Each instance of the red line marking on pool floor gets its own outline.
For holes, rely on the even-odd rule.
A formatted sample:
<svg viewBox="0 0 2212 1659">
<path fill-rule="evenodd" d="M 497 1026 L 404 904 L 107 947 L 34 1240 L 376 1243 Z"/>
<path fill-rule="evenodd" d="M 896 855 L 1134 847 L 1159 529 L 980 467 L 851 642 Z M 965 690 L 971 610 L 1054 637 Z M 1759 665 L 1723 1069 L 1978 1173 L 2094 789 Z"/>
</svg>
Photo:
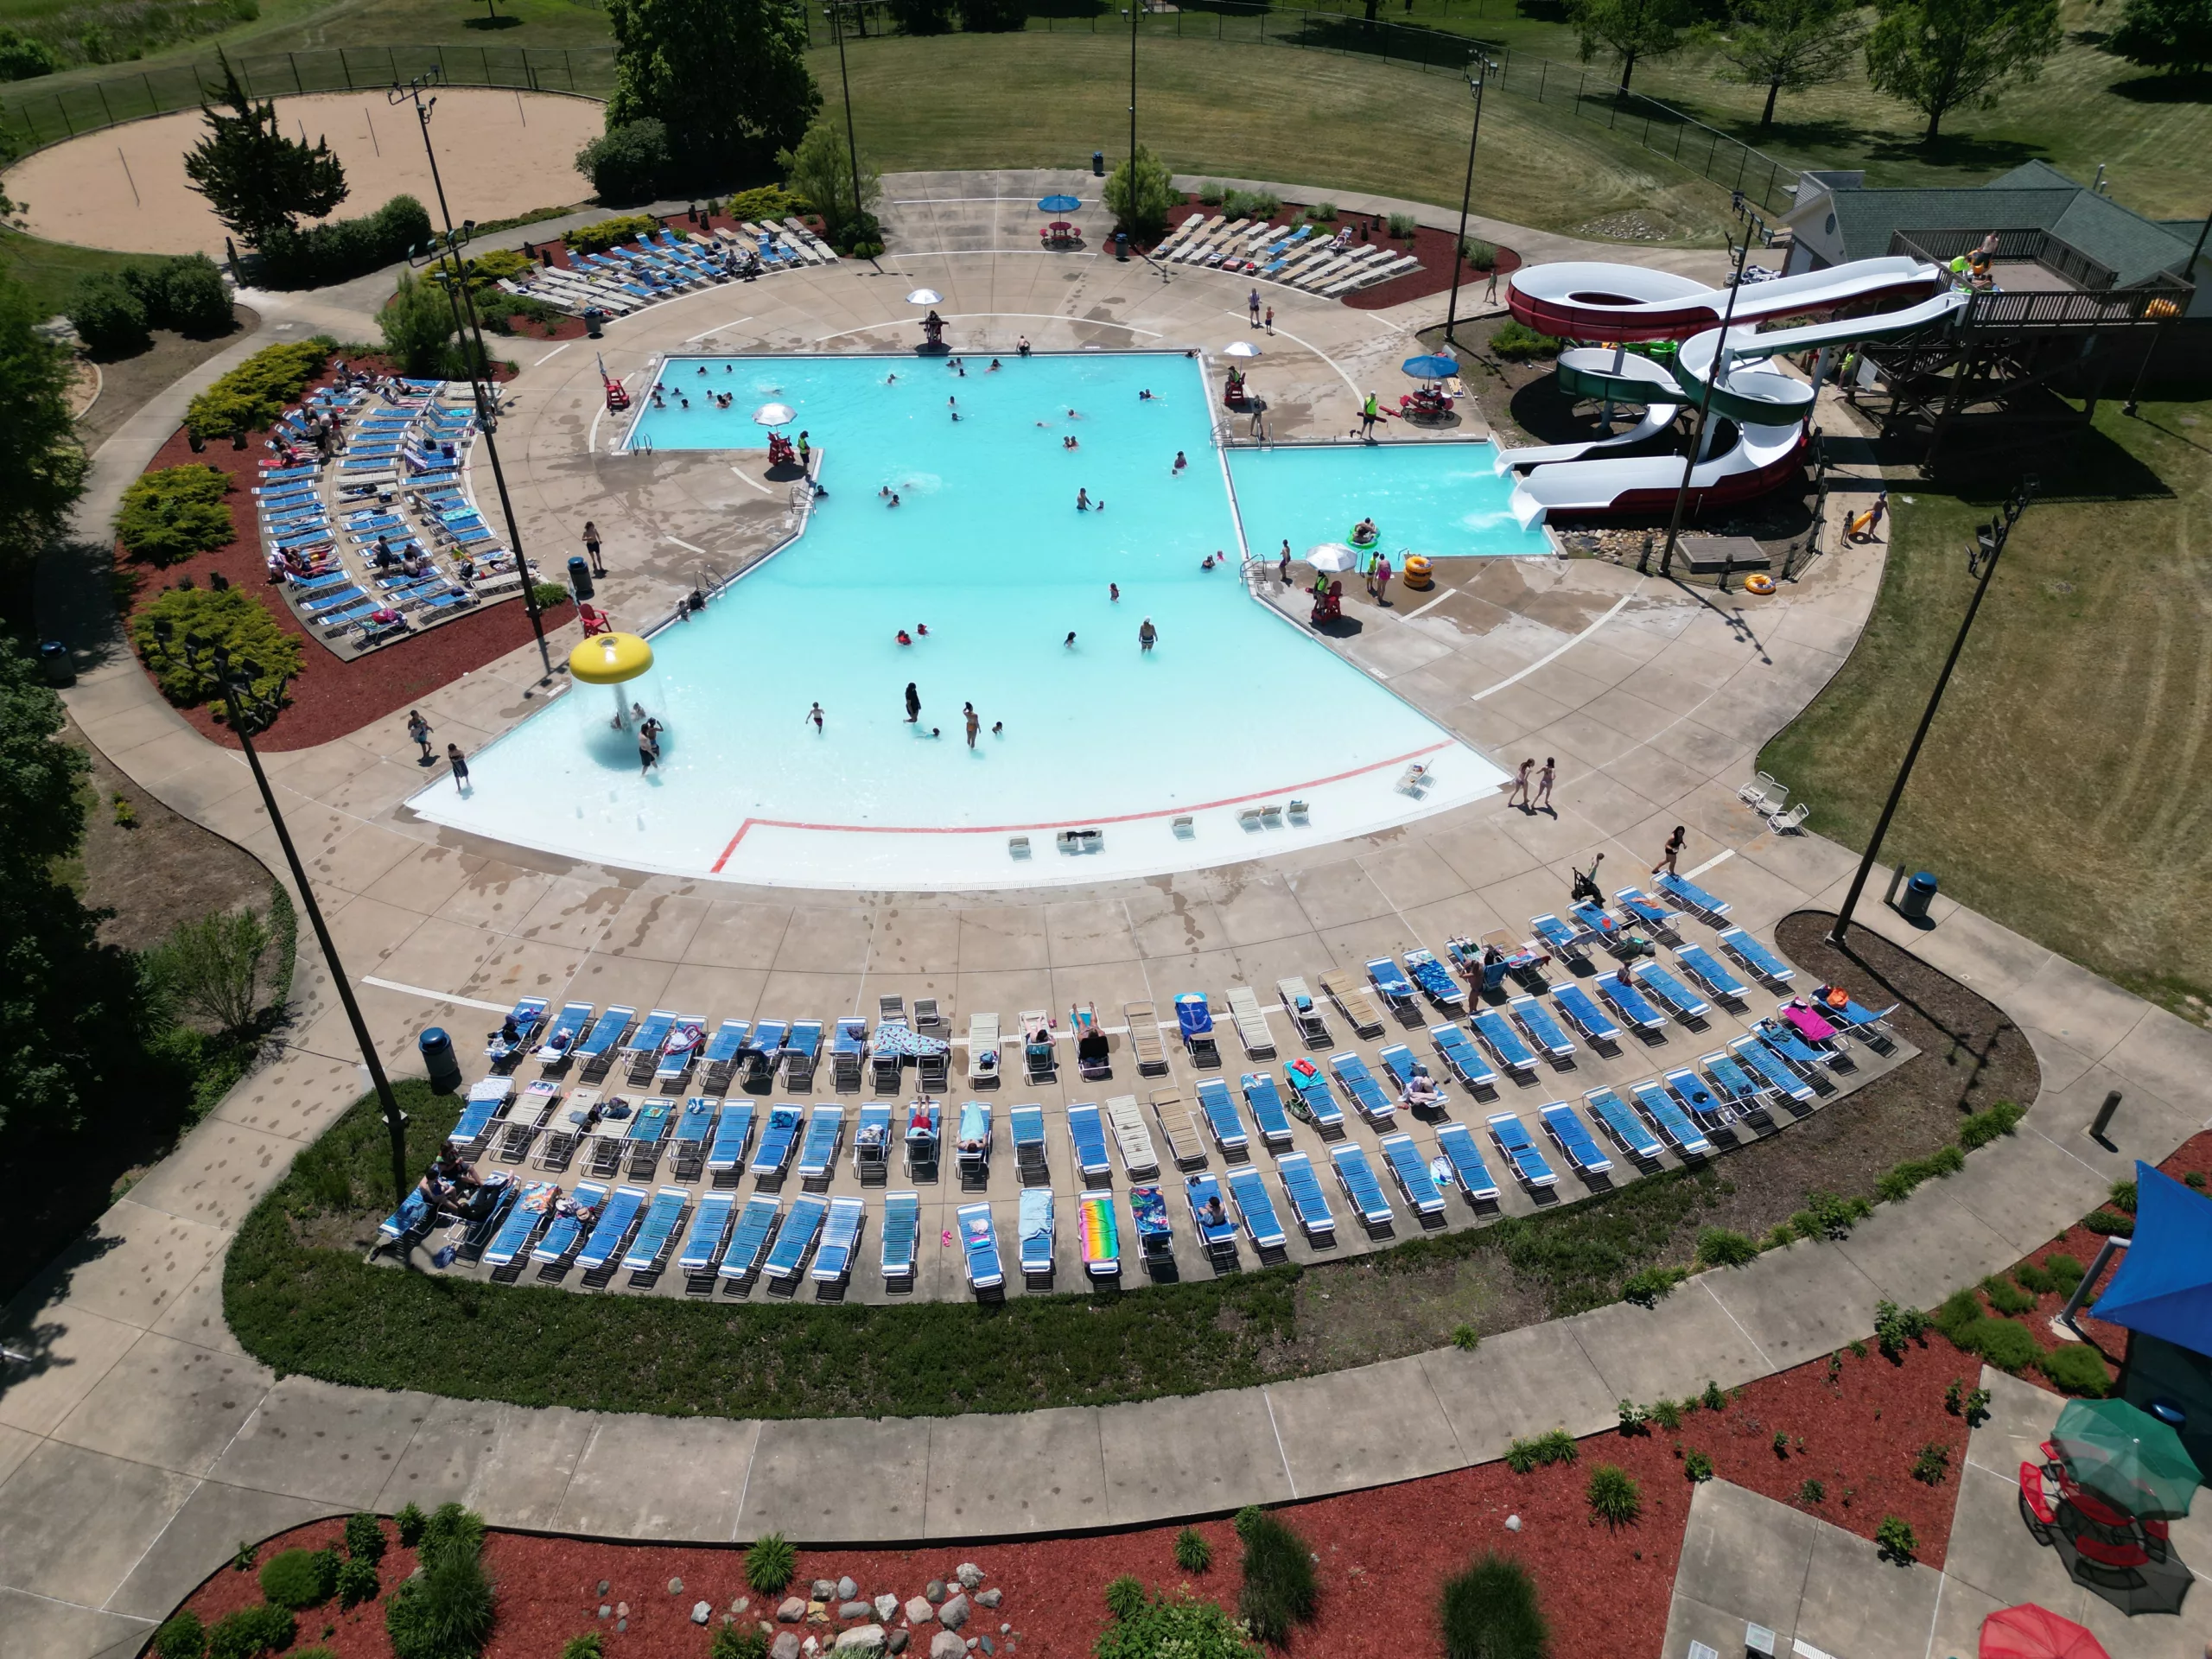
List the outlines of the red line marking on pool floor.
<svg viewBox="0 0 2212 1659">
<path fill-rule="evenodd" d="M 904 835 L 957 835 L 997 834 L 1129 823 L 1208 810 L 1337 782 L 1406 762 L 1454 746 L 1449 740 L 1414 751 L 1322 778 L 1192 805 L 1103 817 L 1075 818 L 1046 823 L 970 826 L 889 826 L 746 818 L 711 867 L 712 873 L 720 874 L 751 829 L 757 826 L 826 832 Z"/>
</svg>

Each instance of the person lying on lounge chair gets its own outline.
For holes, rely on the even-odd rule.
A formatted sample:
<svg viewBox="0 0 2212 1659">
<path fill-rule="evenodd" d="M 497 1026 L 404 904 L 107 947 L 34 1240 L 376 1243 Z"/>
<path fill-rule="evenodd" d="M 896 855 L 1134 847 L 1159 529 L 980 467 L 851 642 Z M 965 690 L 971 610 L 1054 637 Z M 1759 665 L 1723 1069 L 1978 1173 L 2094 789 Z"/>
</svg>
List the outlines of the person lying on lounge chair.
<svg viewBox="0 0 2212 1659">
<path fill-rule="evenodd" d="M 1443 1096 L 1438 1084 L 1418 1061 L 1402 1090 L 1399 1103 L 1410 1109 L 1424 1109 L 1441 1104 Z"/>
</svg>

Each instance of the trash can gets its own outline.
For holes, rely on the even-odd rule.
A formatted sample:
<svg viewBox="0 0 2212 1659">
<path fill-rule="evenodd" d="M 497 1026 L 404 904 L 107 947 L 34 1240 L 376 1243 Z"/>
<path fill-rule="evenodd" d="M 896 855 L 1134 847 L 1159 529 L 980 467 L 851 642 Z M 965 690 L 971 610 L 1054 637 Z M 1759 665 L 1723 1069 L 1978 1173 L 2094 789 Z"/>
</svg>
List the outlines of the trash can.
<svg viewBox="0 0 2212 1659">
<path fill-rule="evenodd" d="M 579 602 L 588 601 L 595 595 L 591 571 L 587 559 L 582 556 L 573 556 L 566 562 L 571 590 Z"/>
<path fill-rule="evenodd" d="M 1095 150 L 1092 158 L 1092 167 L 1095 176 L 1104 177 L 1106 169 L 1103 150 Z"/>
<path fill-rule="evenodd" d="M 1129 238 L 1127 231 L 1116 232 L 1115 238 L 1116 258 L 1121 262 L 1127 262 L 1129 256 Z"/>
<path fill-rule="evenodd" d="M 67 687 L 74 683 L 75 676 L 69 650 L 64 643 L 57 640 L 48 640 L 41 643 L 37 652 L 39 665 L 47 684 L 57 688 Z"/>
<path fill-rule="evenodd" d="M 586 309 L 582 315 L 586 326 L 588 337 L 593 339 L 603 338 L 603 327 L 606 314 L 595 306 Z"/>
<path fill-rule="evenodd" d="M 1911 876 L 1902 893 L 1897 906 L 1900 914 L 1910 919 L 1923 920 L 1927 918 L 1931 901 L 1938 890 L 1938 879 L 1931 873 L 1921 871 Z"/>
<path fill-rule="evenodd" d="M 431 1086 L 439 1092 L 450 1092 L 460 1088 L 463 1076 L 449 1036 L 442 1028 L 434 1027 L 424 1030 L 417 1041 Z"/>
</svg>

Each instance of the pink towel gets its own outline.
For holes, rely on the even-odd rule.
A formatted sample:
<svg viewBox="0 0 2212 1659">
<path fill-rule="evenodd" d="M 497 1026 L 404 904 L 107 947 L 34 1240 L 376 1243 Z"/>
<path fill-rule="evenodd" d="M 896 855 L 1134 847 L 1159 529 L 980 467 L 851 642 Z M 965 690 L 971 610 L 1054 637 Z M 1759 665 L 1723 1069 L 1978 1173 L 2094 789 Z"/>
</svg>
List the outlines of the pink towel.
<svg viewBox="0 0 2212 1659">
<path fill-rule="evenodd" d="M 1783 1019 L 1807 1041 L 1814 1043 L 1824 1042 L 1836 1035 L 1835 1027 L 1813 1009 L 1793 1003 L 1783 1010 Z"/>
</svg>

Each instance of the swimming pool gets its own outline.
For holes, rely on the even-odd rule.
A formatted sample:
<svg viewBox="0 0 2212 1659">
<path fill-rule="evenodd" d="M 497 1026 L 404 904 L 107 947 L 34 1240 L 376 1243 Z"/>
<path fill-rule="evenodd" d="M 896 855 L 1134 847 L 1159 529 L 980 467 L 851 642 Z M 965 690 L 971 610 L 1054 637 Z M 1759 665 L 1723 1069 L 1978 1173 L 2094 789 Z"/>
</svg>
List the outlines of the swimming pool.
<svg viewBox="0 0 2212 1659">
<path fill-rule="evenodd" d="M 609 693 L 577 685 L 471 759 L 472 792 L 433 785 L 411 804 L 439 823 L 594 861 L 689 875 L 822 887 L 930 889 L 1048 885 L 1195 868 L 1372 831 L 1492 792 L 1503 774 L 1421 714 L 1246 594 L 1237 574 L 1238 532 L 1198 363 L 1170 353 L 1009 358 L 999 372 L 913 357 L 682 358 L 662 366 L 668 407 L 644 409 L 631 440 L 661 448 L 752 448 L 766 442 L 751 413 L 771 399 L 795 408 L 828 485 L 800 539 L 734 583 L 692 621 L 654 635 L 655 668 L 626 690 L 665 723 L 661 768 L 641 778 L 632 735 L 611 728 Z M 1103 830 L 1096 851 L 1061 855 L 1053 832 L 1074 825 Z M 1244 809 L 1307 802 L 1306 819 L 1242 820 Z M 1422 799 L 1394 787 L 1414 763 L 1430 768 Z M 972 702 L 982 730 L 969 748 L 962 708 Z M 911 682 L 922 708 L 909 725 L 903 695 Z M 1150 617 L 1159 644 L 1141 651 L 1139 625 Z M 820 736 L 807 717 L 817 700 L 827 716 Z M 1105 508 L 1077 512 L 1078 489 Z"/>
<path fill-rule="evenodd" d="M 1230 451 L 1229 457 L 1249 548 L 1257 556 L 1274 557 L 1286 539 L 1299 558 L 1319 543 L 1347 541 L 1351 527 L 1370 515 L 1376 522 L 1381 546 L 1400 569 L 1408 553 L 1436 557 L 1550 555 L 1551 544 L 1541 529 L 1523 529 L 1509 506 L 1516 480 L 1494 472 L 1495 447 L 1487 441 L 1409 441 L 1374 444 L 1295 445 Z"/>
</svg>

